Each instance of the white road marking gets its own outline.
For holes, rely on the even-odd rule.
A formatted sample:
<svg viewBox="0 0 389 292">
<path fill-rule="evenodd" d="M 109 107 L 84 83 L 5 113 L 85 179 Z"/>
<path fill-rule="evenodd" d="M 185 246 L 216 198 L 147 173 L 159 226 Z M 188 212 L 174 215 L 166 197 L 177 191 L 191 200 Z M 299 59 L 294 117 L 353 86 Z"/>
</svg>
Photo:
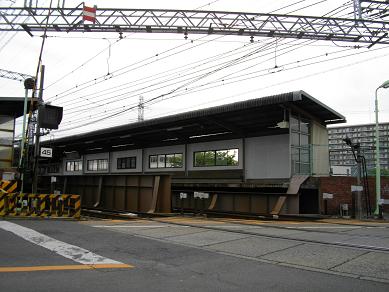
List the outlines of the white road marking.
<svg viewBox="0 0 389 292">
<path fill-rule="evenodd" d="M 32 229 L 24 227 L 14 223 L 6 221 L 0 221 L 0 228 L 10 232 L 26 240 L 39 246 L 43 247 L 56 253 L 64 257 L 72 260 L 79 263 L 87 265 L 100 264 L 123 264 L 123 263 L 98 255 L 80 247 L 63 242 L 50 237 L 40 233 Z"/>
</svg>

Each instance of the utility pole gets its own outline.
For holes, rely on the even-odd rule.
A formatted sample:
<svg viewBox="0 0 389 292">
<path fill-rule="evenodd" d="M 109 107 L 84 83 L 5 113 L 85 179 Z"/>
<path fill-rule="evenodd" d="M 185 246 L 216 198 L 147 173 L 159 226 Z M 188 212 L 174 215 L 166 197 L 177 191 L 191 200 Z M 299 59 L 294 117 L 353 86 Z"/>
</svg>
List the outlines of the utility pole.
<svg viewBox="0 0 389 292">
<path fill-rule="evenodd" d="M 24 106 L 23 117 L 22 134 L 22 138 L 20 147 L 19 168 L 21 183 L 21 193 L 23 193 L 24 187 L 24 175 L 26 163 L 25 147 L 26 141 L 26 122 L 27 110 L 28 96 L 28 92 L 29 90 L 33 90 L 35 87 L 35 79 L 33 78 L 26 78 L 24 82 L 25 91 Z"/>
<path fill-rule="evenodd" d="M 143 96 L 141 96 L 139 97 L 138 110 L 138 122 L 140 122 L 144 120 L 144 100 Z"/>
<path fill-rule="evenodd" d="M 38 99 L 38 106 L 37 110 L 38 112 L 36 124 L 35 141 L 34 155 L 33 172 L 32 189 L 32 193 L 37 193 L 38 177 L 39 164 L 40 148 L 40 135 L 41 137 L 40 130 L 41 130 L 39 120 L 39 111 L 43 103 L 43 93 L 44 81 L 45 65 L 41 65 L 40 71 L 41 69 L 40 81 Z"/>
<path fill-rule="evenodd" d="M 357 175 L 357 186 L 360 187 L 361 185 L 361 176 L 362 170 L 361 163 L 362 161 L 360 151 L 360 143 L 358 143 L 354 145 L 354 149 L 355 148 L 357 153 L 356 156 L 357 166 L 358 170 Z M 356 192 L 356 219 L 361 220 L 362 218 L 362 192 L 359 188 Z"/>
<path fill-rule="evenodd" d="M 355 186 L 352 186 L 352 190 L 351 188 L 353 199 L 354 204 L 353 213 L 355 218 L 361 220 L 362 218 L 362 194 L 363 188 L 361 185 L 361 172 L 362 174 L 361 167 L 362 157 L 360 153 L 360 144 L 358 143 L 353 143 L 350 138 L 346 137 L 348 138 L 343 139 L 344 142 L 349 146 L 350 146 L 355 160 L 357 163 L 357 185 L 355 190 Z"/>
</svg>

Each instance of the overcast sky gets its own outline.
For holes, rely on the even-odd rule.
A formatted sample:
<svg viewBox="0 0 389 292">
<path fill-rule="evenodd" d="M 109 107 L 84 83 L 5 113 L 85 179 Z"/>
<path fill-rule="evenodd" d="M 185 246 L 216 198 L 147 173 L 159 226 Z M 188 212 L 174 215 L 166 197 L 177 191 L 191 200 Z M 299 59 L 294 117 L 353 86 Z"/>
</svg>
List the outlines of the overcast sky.
<svg viewBox="0 0 389 292">
<path fill-rule="evenodd" d="M 353 48 L 355 44 L 286 39 L 254 38 L 254 43 L 250 43 L 250 38 L 245 36 L 189 35 L 187 40 L 180 34 L 157 34 L 125 33 L 120 41 L 117 33 L 106 34 L 96 33 L 49 33 L 44 49 L 43 60 L 46 68 L 44 100 L 65 108 L 65 115 L 59 131 L 53 131 L 54 138 L 136 121 L 138 113 L 135 107 L 141 95 L 146 102 L 162 95 L 155 103 L 146 105 L 144 112 L 145 119 L 201 108 L 285 92 L 303 90 L 345 116 L 349 124 L 374 123 L 374 90 L 389 78 L 389 47 L 376 45 L 371 48 Z M 350 1 L 332 0 L 323 1 L 317 0 L 255 0 L 129 1 L 97 1 L 85 1 L 98 7 L 133 8 L 190 9 L 256 12 L 272 12 L 320 16 L 346 3 L 340 16 L 352 12 Z M 25 32 L 0 32 L 0 68 L 28 74 L 35 75 L 41 41 L 39 34 L 32 38 Z M 24 96 L 23 85 L 16 81 L 0 78 L 0 96 Z M 380 122 L 389 122 L 389 89 L 380 89 L 379 94 Z M 14 1 L 0 0 L 0 6 L 22 6 L 25 1 Z M 122 114 L 91 124 L 96 119 L 112 115 L 124 110 Z M 66 7 L 74 7 L 81 2 L 67 0 Z M 85 88 L 81 85 L 95 78 L 99 81 Z M 48 6 L 50 1 L 37 1 L 42 6 Z"/>
</svg>

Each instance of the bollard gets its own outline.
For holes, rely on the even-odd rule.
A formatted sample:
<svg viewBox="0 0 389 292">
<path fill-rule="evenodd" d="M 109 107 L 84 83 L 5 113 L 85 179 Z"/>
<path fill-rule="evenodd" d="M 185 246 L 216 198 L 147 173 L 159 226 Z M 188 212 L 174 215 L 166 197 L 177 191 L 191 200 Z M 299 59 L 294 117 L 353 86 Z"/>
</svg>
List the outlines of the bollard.
<svg viewBox="0 0 389 292">
<path fill-rule="evenodd" d="M 6 212 L 7 205 L 7 201 L 8 197 L 7 197 L 6 193 L 0 193 L 0 216 L 5 216 Z"/>
<path fill-rule="evenodd" d="M 79 219 L 81 215 L 81 200 L 80 196 L 76 195 L 72 195 L 71 198 L 72 199 L 74 200 L 74 214 L 75 215 L 71 216 L 77 219 Z"/>
<path fill-rule="evenodd" d="M 63 199 L 61 195 L 59 195 L 59 197 L 57 201 L 57 215 L 58 217 L 62 217 L 63 213 L 64 204 L 63 203 Z"/>
<path fill-rule="evenodd" d="M 31 216 L 37 216 L 39 212 L 38 211 L 38 198 L 33 194 L 31 194 L 29 195 L 30 201 L 29 207 L 30 205 L 29 214 Z"/>
</svg>

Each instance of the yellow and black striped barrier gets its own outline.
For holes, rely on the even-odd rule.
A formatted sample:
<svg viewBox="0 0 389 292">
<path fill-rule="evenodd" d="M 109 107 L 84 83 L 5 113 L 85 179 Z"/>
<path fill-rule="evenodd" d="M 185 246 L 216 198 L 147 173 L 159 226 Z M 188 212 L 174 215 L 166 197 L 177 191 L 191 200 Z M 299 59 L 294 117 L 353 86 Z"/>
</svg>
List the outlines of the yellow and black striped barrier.
<svg viewBox="0 0 389 292">
<path fill-rule="evenodd" d="M 57 195 L 59 194 L 34 194 L 4 193 L 0 193 L 0 216 L 22 216 L 35 217 L 50 218 L 59 217 L 80 219 L 81 213 L 81 198 L 79 195 L 65 194 Z"/>
<path fill-rule="evenodd" d="M 18 180 L 9 180 L 11 181 L 5 180 L 1 180 L 0 183 L 0 192 L 13 193 L 18 191 L 19 189 L 18 190 L 19 185 Z"/>
</svg>

